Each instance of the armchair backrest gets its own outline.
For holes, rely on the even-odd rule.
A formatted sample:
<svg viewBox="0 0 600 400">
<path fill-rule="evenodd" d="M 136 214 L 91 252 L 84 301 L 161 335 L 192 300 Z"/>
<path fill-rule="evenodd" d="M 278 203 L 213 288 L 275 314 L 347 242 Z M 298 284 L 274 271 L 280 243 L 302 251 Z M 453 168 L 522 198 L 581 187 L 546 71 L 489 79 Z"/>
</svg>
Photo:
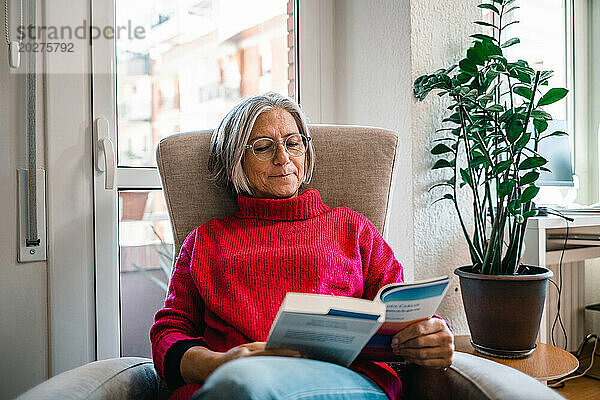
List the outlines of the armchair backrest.
<svg viewBox="0 0 600 400">
<path fill-rule="evenodd" d="M 353 126 L 321 125 L 309 125 L 315 151 L 315 167 L 310 187 L 319 190 L 324 203 L 331 207 L 345 206 L 364 215 L 383 233 L 385 223 L 393 169 L 396 154 L 397 136 L 394 132 L 380 128 Z M 174 236 L 176 255 L 187 236 L 192 230 L 211 219 L 222 218 L 237 211 L 237 202 L 227 190 L 216 186 L 210 179 L 208 168 L 208 153 L 211 130 L 173 135 L 162 139 L 157 148 L 156 156 Z"/>
</svg>

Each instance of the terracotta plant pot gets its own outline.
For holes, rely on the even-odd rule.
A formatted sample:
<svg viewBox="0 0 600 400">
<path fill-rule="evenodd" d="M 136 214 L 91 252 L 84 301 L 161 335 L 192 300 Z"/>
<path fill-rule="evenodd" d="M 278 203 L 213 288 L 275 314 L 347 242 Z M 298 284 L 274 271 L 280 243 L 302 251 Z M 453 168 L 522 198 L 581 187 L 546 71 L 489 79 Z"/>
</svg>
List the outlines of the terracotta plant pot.
<svg viewBox="0 0 600 400">
<path fill-rule="evenodd" d="M 523 274 L 517 275 L 484 275 L 471 272 L 472 266 L 465 266 L 456 269 L 454 273 L 459 276 L 463 302 L 471 335 L 472 344 L 481 353 L 497 357 L 508 358 L 516 358 L 525 357 L 533 352 L 536 346 L 536 342 L 545 301 L 547 286 L 547 280 L 553 276 L 553 272 L 546 268 L 537 266 L 523 266 Z"/>
</svg>

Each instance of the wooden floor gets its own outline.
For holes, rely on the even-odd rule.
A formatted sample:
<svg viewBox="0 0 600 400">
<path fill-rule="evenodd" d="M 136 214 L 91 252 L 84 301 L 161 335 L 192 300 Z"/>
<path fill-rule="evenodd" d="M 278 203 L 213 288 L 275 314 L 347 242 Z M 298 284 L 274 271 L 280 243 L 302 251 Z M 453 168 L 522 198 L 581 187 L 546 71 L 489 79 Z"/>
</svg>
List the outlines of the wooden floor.
<svg viewBox="0 0 600 400">
<path fill-rule="evenodd" d="M 555 390 L 564 397 L 570 400 L 600 400 L 600 380 L 586 377 L 582 377 L 564 382 L 564 388 L 556 389 Z M 580 368 L 576 374 L 579 374 L 589 366 L 590 360 L 589 356 L 593 347 L 593 343 L 582 350 L 582 356 L 580 360 Z M 600 377 L 600 342 L 596 348 L 593 368 L 589 372 L 589 373 Z"/>
</svg>

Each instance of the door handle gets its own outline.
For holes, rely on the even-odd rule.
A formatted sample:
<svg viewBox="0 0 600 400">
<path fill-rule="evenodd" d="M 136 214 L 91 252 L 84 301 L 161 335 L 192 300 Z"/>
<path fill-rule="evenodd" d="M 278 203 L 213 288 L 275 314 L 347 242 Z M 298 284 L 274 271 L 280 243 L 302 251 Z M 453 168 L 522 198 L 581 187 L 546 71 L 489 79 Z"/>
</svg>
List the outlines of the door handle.
<svg viewBox="0 0 600 400">
<path fill-rule="evenodd" d="M 96 169 L 101 172 L 105 172 L 105 190 L 114 190 L 114 185 L 116 166 L 116 160 L 112 141 L 109 136 L 109 126 L 108 121 L 105 117 L 100 117 L 95 120 L 94 133 L 94 143 L 95 153 Z"/>
</svg>

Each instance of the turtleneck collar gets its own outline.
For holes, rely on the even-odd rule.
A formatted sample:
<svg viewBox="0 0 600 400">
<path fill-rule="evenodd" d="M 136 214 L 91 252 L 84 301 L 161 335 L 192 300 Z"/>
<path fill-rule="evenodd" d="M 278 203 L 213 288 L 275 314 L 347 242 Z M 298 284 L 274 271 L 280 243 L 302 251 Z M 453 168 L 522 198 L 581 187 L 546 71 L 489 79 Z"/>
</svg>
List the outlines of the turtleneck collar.
<svg viewBox="0 0 600 400">
<path fill-rule="evenodd" d="M 322 202 L 319 192 L 314 189 L 307 189 L 296 197 L 284 199 L 263 199 L 247 197 L 242 195 L 238 195 L 238 203 L 239 209 L 234 215 L 239 218 L 251 218 L 286 221 L 303 220 L 311 218 L 323 213 L 330 208 Z"/>
</svg>

